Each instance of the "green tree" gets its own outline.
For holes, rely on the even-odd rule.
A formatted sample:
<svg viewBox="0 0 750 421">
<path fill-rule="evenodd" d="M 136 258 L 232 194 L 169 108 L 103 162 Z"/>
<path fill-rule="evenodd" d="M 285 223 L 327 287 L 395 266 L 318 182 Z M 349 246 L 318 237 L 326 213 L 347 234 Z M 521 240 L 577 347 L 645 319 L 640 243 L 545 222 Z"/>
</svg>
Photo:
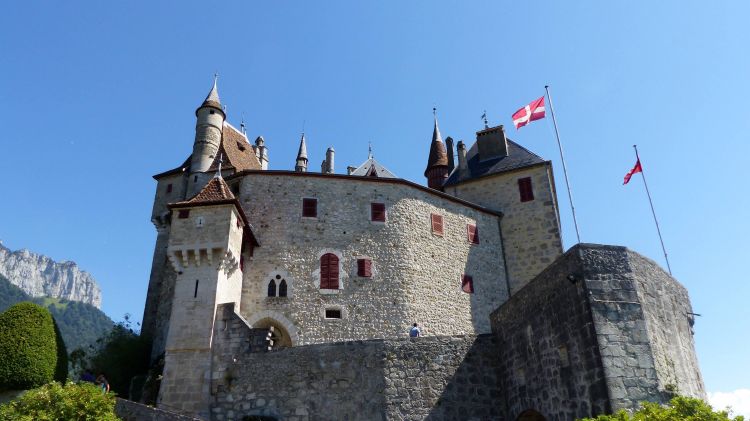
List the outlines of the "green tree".
<svg viewBox="0 0 750 421">
<path fill-rule="evenodd" d="M 744 416 L 731 417 L 727 411 L 714 411 L 710 405 L 699 399 L 681 396 L 677 396 L 672 399 L 668 405 L 664 406 L 654 403 L 648 402 L 644 402 L 641 409 L 631 415 L 627 411 L 621 410 L 612 415 L 601 415 L 595 418 L 584 418 L 579 421 L 744 421 Z"/>
<path fill-rule="evenodd" d="M 114 395 L 102 393 L 101 388 L 89 383 L 76 384 L 69 382 L 64 385 L 53 382 L 27 392 L 15 401 L 0 406 L 0 419 L 7 421 L 54 421 L 58 420 L 75 421 L 115 421 L 119 419 L 114 413 L 115 399 Z"/>
<path fill-rule="evenodd" d="M 33 388 L 52 381 L 56 371 L 58 360 L 58 344 L 64 346 L 61 339 L 57 339 L 53 319 L 49 311 L 44 308 L 29 302 L 23 302 L 14 305 L 0 315 L 0 373 L 0 390 L 21 389 Z M 62 376 L 62 368 L 57 373 Z"/>
<path fill-rule="evenodd" d="M 148 372 L 150 359 L 150 343 L 133 330 L 130 320 L 130 316 L 126 314 L 123 322 L 117 323 L 108 335 L 102 338 L 99 347 L 90 360 L 90 365 L 96 375 L 102 373 L 108 379 L 111 389 L 123 397 L 128 397 L 131 379 L 138 375 L 144 375 Z"/>
</svg>

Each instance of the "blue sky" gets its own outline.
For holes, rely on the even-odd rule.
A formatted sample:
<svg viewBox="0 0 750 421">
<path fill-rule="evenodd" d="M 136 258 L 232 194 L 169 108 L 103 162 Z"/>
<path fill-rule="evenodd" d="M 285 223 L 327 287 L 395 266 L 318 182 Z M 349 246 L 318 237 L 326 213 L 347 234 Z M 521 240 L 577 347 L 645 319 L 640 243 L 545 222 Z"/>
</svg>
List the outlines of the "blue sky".
<svg viewBox="0 0 750 421">
<path fill-rule="evenodd" d="M 152 175 L 180 164 L 190 152 L 194 133 L 194 111 L 209 89 L 213 72 L 220 72 L 220 93 L 233 125 L 244 115 L 250 137 L 265 136 L 273 169 L 292 169 L 299 136 L 304 123 L 312 169 L 317 167 L 327 146 L 335 146 L 338 173 L 365 160 L 369 141 L 378 160 L 401 177 L 422 183 L 432 128 L 432 107 L 436 104 L 442 133 L 472 143 L 485 108 L 492 124 L 505 124 L 510 137 L 555 164 L 566 249 L 576 240 L 550 118 L 515 131 L 509 115 L 551 87 L 567 161 L 583 242 L 625 245 L 664 264 L 640 175 L 623 188 L 622 177 L 635 163 L 632 144 L 638 144 L 675 276 L 689 289 L 697 319 L 695 340 L 708 391 L 749 388 L 750 309 L 745 305 L 750 294 L 747 278 L 750 199 L 744 178 L 750 129 L 747 107 L 750 3 L 681 1 L 643 2 L 370 2 L 13 2 L 0 17 L 0 120 L 3 124 L 0 163 L 6 175 L 0 209 L 0 239 L 11 249 L 27 248 L 54 258 L 74 260 L 102 284 L 105 311 L 116 320 L 127 312 L 141 318 L 156 231 L 149 220 L 155 185 Z"/>
</svg>

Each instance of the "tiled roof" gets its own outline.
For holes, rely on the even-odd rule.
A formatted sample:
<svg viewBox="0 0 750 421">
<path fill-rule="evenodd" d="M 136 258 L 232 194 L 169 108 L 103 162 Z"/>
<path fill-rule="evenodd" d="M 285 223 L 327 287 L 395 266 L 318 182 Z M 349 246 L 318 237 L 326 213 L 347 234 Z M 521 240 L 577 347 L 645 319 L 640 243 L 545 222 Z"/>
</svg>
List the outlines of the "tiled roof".
<svg viewBox="0 0 750 421">
<path fill-rule="evenodd" d="M 218 153 L 208 171 L 214 171 L 218 169 L 218 161 L 221 156 L 223 160 L 222 169 L 233 169 L 238 172 L 249 169 L 261 169 L 260 163 L 252 147 L 244 135 L 228 123 L 224 123 L 221 146 Z"/>
<path fill-rule="evenodd" d="M 398 177 L 374 159 L 374 158 L 370 158 L 362 164 L 349 175 L 360 176 L 365 176 L 387 178 L 398 178 Z"/>
<path fill-rule="evenodd" d="M 213 86 L 200 108 L 207 106 L 213 107 L 223 111 L 222 105 L 221 105 L 217 87 L 217 81 L 215 77 Z"/>
<path fill-rule="evenodd" d="M 233 202 L 235 198 L 226 182 L 224 181 L 222 177 L 213 177 L 201 190 L 197 195 L 186 201 L 179 202 L 172 204 L 182 207 L 186 205 L 194 205 L 213 204 Z"/>
<path fill-rule="evenodd" d="M 518 144 L 509 139 L 507 140 L 508 150 L 508 155 L 484 161 L 480 161 L 477 142 L 473 144 L 467 153 L 468 174 L 461 174 L 457 166 L 443 185 L 447 186 L 481 177 L 513 170 L 546 162 L 545 160 Z"/>
<path fill-rule="evenodd" d="M 438 126 L 437 120 L 435 118 L 433 134 L 427 166 L 425 172 L 425 176 L 431 168 L 438 166 L 448 166 L 447 150 L 441 136 Z"/>
</svg>

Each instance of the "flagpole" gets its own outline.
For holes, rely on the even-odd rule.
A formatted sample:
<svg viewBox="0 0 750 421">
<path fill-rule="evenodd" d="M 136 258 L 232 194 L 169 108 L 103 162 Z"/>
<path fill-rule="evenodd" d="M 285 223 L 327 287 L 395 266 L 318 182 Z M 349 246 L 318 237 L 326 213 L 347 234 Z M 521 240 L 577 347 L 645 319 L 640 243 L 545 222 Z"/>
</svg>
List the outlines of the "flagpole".
<svg viewBox="0 0 750 421">
<path fill-rule="evenodd" d="M 573 200 L 567 173 L 566 165 L 560 140 L 559 134 L 552 102 L 551 97 L 549 91 L 549 86 L 545 84 L 545 89 L 549 102 L 551 112 L 558 145 L 562 162 L 564 175 L 565 180 L 574 223 L 577 239 L 579 244 L 581 241 L 580 236 Z"/>
<path fill-rule="evenodd" d="M 645 173 L 643 169 L 643 165 L 641 163 L 641 173 L 644 184 L 645 190 L 646 190 L 653 216 L 659 237 L 661 245 L 665 259 L 668 269 L 670 275 L 672 275 L 671 268 L 669 263 L 668 256 L 666 251 L 658 222 L 648 187 L 646 182 Z M 640 160 L 637 148 L 637 145 L 633 145 L 637 159 L 637 162 L 640 163 Z"/>
</svg>

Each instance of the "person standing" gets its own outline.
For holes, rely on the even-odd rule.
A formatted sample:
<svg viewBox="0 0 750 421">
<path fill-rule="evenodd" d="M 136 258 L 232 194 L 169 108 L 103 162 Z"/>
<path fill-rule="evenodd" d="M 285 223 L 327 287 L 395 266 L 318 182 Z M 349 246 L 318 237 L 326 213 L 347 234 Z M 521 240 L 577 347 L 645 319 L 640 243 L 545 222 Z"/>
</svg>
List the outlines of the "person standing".
<svg viewBox="0 0 750 421">
<path fill-rule="evenodd" d="M 414 323 L 411 329 L 410 328 L 409 336 L 412 337 L 420 337 L 421 335 L 421 331 L 417 323 Z"/>
</svg>

